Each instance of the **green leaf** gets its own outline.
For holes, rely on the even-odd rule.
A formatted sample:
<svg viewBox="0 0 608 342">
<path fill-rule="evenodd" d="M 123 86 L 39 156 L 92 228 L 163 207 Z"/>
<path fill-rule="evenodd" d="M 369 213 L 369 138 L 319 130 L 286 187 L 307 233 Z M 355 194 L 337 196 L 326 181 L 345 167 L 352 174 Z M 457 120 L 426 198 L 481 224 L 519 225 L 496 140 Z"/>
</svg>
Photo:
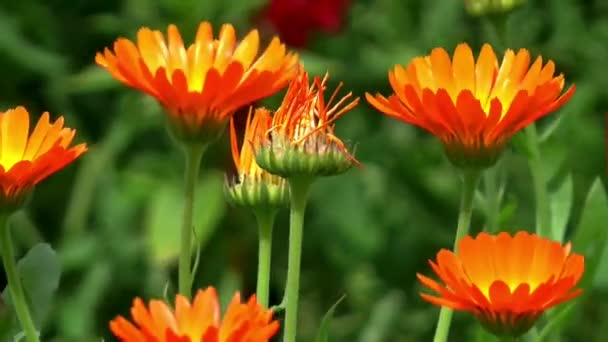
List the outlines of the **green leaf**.
<svg viewBox="0 0 608 342">
<path fill-rule="evenodd" d="M 20 277 L 29 302 L 29 307 L 34 321 L 38 330 L 42 326 L 49 311 L 53 296 L 57 289 L 58 289 L 61 271 L 61 264 L 58 256 L 48 243 L 40 243 L 31 248 L 25 256 L 19 260 L 17 266 Z M 10 298 L 7 287 L 4 291 L 3 296 L 4 300 L 9 304 Z"/>
<path fill-rule="evenodd" d="M 340 303 L 345 299 L 346 295 L 343 295 L 334 305 L 333 304 L 323 317 L 318 331 L 317 336 L 315 342 L 330 342 L 330 328 L 333 318 L 335 311 Z"/>
<path fill-rule="evenodd" d="M 573 183 L 572 176 L 569 174 L 554 193 L 550 194 L 550 207 L 552 219 L 551 226 L 552 231 L 551 236 L 552 240 L 562 241 L 564 237 L 565 232 L 570 215 L 573 201 Z"/>
<path fill-rule="evenodd" d="M 607 243 L 608 231 L 606 226 L 608 222 L 608 199 L 601 180 L 598 177 L 593 183 L 587 195 L 584 208 L 574 237 L 572 242 L 573 250 L 585 256 L 585 273 L 581 285 L 584 288 L 588 289 L 596 275 L 596 271 Z"/>
<path fill-rule="evenodd" d="M 539 143 L 542 143 L 548 140 L 553 134 L 560 125 L 562 121 L 563 116 L 559 115 L 554 119 L 552 121 L 549 125 L 540 132 L 539 137 Z"/>
<path fill-rule="evenodd" d="M 180 245 L 180 233 L 182 221 L 183 199 L 182 184 L 170 181 L 159 185 L 149 203 L 147 221 L 146 225 L 148 250 L 153 261 L 160 264 L 172 262 L 179 255 Z M 200 178 L 195 194 L 194 217 L 194 229 L 195 239 L 194 243 L 203 248 L 209 238 L 214 231 L 225 212 L 225 204 L 223 192 L 223 175 L 219 172 L 208 172 Z"/>
<path fill-rule="evenodd" d="M 378 300 L 371 311 L 370 316 L 365 325 L 358 339 L 359 342 L 382 342 L 391 340 L 391 334 L 400 326 L 400 315 L 403 311 L 404 297 L 401 291 L 397 290 L 393 290 L 384 295 L 383 297 Z"/>
</svg>

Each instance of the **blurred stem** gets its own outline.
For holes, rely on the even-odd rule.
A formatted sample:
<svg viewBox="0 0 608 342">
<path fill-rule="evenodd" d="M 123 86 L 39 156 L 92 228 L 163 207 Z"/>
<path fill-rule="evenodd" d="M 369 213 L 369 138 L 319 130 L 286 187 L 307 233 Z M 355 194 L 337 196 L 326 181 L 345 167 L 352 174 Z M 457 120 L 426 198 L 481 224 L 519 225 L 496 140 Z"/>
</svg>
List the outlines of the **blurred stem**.
<svg viewBox="0 0 608 342">
<path fill-rule="evenodd" d="M 500 163 L 497 164 L 486 170 L 483 175 L 483 180 L 487 212 L 486 221 L 486 230 L 490 233 L 496 233 L 498 230 L 501 203 L 500 202 L 500 196 L 498 184 L 499 182 L 499 173 Z"/>
<path fill-rule="evenodd" d="M 0 245 L 0 251 L 2 254 L 2 260 L 7 279 L 9 290 L 14 308 L 24 333 L 28 342 L 39 342 L 38 334 L 32 318 L 29 311 L 25 294 L 17 269 L 11 238 L 10 228 L 8 222 L 9 215 L 6 213 L 0 213 Z"/>
<path fill-rule="evenodd" d="M 511 337 L 500 337 L 498 340 L 501 342 L 516 342 L 520 340 L 519 338 Z"/>
<path fill-rule="evenodd" d="M 462 194 L 457 229 L 453 249 L 456 253 L 458 248 L 458 243 L 462 238 L 468 234 L 470 226 L 470 222 L 472 214 L 474 194 L 480 177 L 480 172 L 477 170 L 463 170 L 462 176 L 463 180 Z M 433 341 L 436 342 L 446 342 L 448 337 L 453 311 L 447 307 L 442 307 L 436 329 Z"/>
<path fill-rule="evenodd" d="M 259 230 L 258 262 L 256 294 L 258 301 L 264 308 L 268 308 L 269 300 L 270 274 L 271 264 L 272 240 L 272 235 L 274 222 L 276 215 L 276 210 L 258 209 L 255 212 L 258 224 Z"/>
<path fill-rule="evenodd" d="M 122 147 L 126 145 L 132 134 L 131 126 L 120 120 L 115 120 L 102 141 L 96 146 L 92 147 L 83 159 L 82 164 L 79 169 L 74 182 L 73 189 L 66 211 L 63 226 L 66 231 L 63 235 L 69 238 L 74 238 L 83 231 L 86 225 L 95 191 L 100 175 L 107 172 Z"/>
<path fill-rule="evenodd" d="M 290 228 L 288 258 L 288 267 L 285 294 L 286 300 L 284 342 L 296 342 L 296 337 L 298 308 L 300 277 L 300 270 L 304 217 L 312 179 L 304 177 L 300 178 L 293 177 L 289 179 L 291 201 L 290 220 Z"/>
<path fill-rule="evenodd" d="M 547 237 L 551 237 L 550 222 L 551 218 L 546 185 L 546 181 L 542 166 L 538 136 L 535 124 L 530 124 L 525 130 L 526 137 L 529 154 L 530 152 L 529 164 L 535 196 L 536 214 L 536 231 L 540 236 Z"/>
<path fill-rule="evenodd" d="M 185 174 L 184 178 L 185 182 L 184 204 L 183 215 L 183 223 L 181 231 L 181 240 L 178 275 L 179 287 L 179 293 L 184 296 L 190 299 L 191 295 L 192 281 L 191 259 L 192 253 L 193 210 L 195 198 L 195 194 L 201 161 L 207 145 L 190 144 L 185 146 Z"/>
<path fill-rule="evenodd" d="M 509 48 L 510 40 L 509 42 L 508 21 L 508 13 L 499 13 L 501 14 L 496 14 L 484 16 L 481 18 L 482 22 L 482 26 L 485 30 L 488 40 L 492 41 L 494 46 L 504 53 L 505 50 Z"/>
</svg>

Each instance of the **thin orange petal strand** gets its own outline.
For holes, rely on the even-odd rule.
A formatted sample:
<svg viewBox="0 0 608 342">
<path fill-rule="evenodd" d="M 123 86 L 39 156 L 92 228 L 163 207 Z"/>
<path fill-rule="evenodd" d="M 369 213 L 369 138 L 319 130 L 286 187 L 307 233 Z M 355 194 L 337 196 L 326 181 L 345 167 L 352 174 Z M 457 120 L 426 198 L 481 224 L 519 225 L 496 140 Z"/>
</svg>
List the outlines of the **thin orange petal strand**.
<svg viewBox="0 0 608 342">
<path fill-rule="evenodd" d="M 467 236 L 460 240 L 457 254 L 442 249 L 437 255 L 437 264 L 430 262 L 433 269 L 446 286 L 422 275 L 417 276 L 422 285 L 435 292 L 436 296 L 421 294 L 423 299 L 437 305 L 449 307 L 457 310 L 470 311 L 486 325 L 492 325 L 497 332 L 507 334 L 522 333 L 529 328 L 543 311 L 579 295 L 582 290 L 574 288 L 580 280 L 584 271 L 584 256 L 570 253 L 569 244 L 565 245 L 525 232 L 519 232 L 513 236 L 504 232 L 494 235 L 482 232 L 474 238 Z"/>
<path fill-rule="evenodd" d="M 254 296 L 246 303 L 241 303 L 240 295 L 237 293 L 228 307 L 223 319 L 221 318 L 217 292 L 213 287 L 198 291 L 192 302 L 180 295 L 176 296 L 174 312 L 168 305 L 158 300 L 151 300 L 147 308 L 141 299 L 135 299 L 131 312 L 135 325 L 120 316 L 110 323 L 110 328 L 114 335 L 126 342 L 228 342 L 246 341 L 257 342 L 267 342 L 275 335 L 279 327 L 279 323 L 272 320 L 272 311 L 266 310 L 260 306 Z"/>
<path fill-rule="evenodd" d="M 543 57 L 537 56 L 532 64 L 530 53 L 524 49 L 517 51 L 507 50 L 500 62 L 490 45 L 484 44 L 476 60 L 470 47 L 465 43 L 457 45 L 452 58 L 444 48 L 434 48 L 428 56 L 415 58 L 406 66 L 396 65 L 388 73 L 389 82 L 394 93 L 386 97 L 378 94 L 374 96 L 366 95 L 366 99 L 373 107 L 389 116 L 418 126 L 430 132 L 442 141 L 450 160 L 458 167 L 468 167 L 475 166 L 483 169 L 496 163 L 505 145 L 514 134 L 541 117 L 559 108 L 571 97 L 570 90 L 560 96 L 565 83 L 562 75 L 554 76 L 555 64 L 548 60 L 543 67 Z"/>
</svg>

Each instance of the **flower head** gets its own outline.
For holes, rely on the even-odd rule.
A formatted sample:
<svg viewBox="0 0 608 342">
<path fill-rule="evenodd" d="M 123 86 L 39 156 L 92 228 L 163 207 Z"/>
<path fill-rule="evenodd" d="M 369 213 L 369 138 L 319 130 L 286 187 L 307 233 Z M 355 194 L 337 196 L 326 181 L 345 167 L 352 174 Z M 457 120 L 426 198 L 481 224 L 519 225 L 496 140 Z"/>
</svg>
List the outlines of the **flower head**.
<svg viewBox="0 0 608 342">
<path fill-rule="evenodd" d="M 256 159 L 259 165 L 269 172 L 287 178 L 294 176 L 326 176 L 339 174 L 349 169 L 354 163 L 359 164 L 350 153 L 344 144 L 334 133 L 334 124 L 337 119 L 358 105 L 359 97 L 351 101 L 352 92 L 337 100 L 342 84 L 341 82 L 327 102 L 324 95 L 328 78 L 328 74 L 322 79 L 316 76 L 310 85 L 308 74 L 301 69 L 299 73 L 291 83 L 281 105 L 273 116 L 272 126 L 264 136 L 261 147 L 257 150 Z"/>
<path fill-rule="evenodd" d="M 288 190 L 284 179 L 276 175 L 271 174 L 259 167 L 255 159 L 255 151 L 260 147 L 262 136 L 269 130 L 272 123 L 272 118 L 269 111 L 264 108 L 258 108 L 252 116 L 253 108 L 248 115 L 242 145 L 239 152 L 238 140 L 233 118 L 230 124 L 232 154 L 237 173 L 236 179 L 228 179 L 226 189 L 229 200 L 240 205 L 255 207 L 274 208 L 282 206 L 288 202 Z"/>
<path fill-rule="evenodd" d="M 530 53 L 523 48 L 516 53 L 507 49 L 500 65 L 492 48 L 485 43 L 476 62 L 469 45 L 459 44 L 452 59 L 443 48 L 435 48 L 429 56 L 416 58 L 407 66 L 396 65 L 389 73 L 389 78 L 394 94 L 387 98 L 381 95 L 365 94 L 369 103 L 387 115 L 422 128 L 437 136 L 442 142 L 450 161 L 460 167 L 484 168 L 494 164 L 511 136 L 536 120 L 562 106 L 575 93 L 574 85 L 560 97 L 565 81 L 563 75 L 554 76 L 555 66 L 551 60 L 544 64 L 540 56 L 530 65 Z"/>
<path fill-rule="evenodd" d="M 81 144 L 71 147 L 70 146 L 76 133 L 74 129 L 64 128 L 64 117 L 59 118 L 51 124 L 48 112 L 43 113 L 30 135 L 30 117 L 28 111 L 20 106 L 5 112 L 0 112 L 0 211 L 12 211 L 18 209 L 35 185 L 72 162 L 87 150 L 86 144 Z"/>
<path fill-rule="evenodd" d="M 268 5 L 264 10 L 262 16 L 262 20 L 267 21 L 272 27 L 287 44 L 295 47 L 302 48 L 307 46 L 310 39 L 310 35 L 316 31 L 321 31 L 333 33 L 339 31 L 342 26 L 343 18 L 351 4 L 351 0 L 271 0 Z"/>
<path fill-rule="evenodd" d="M 222 25 L 218 39 L 214 38 L 211 24 L 203 21 L 198 28 L 194 42 L 186 48 L 176 25 L 168 25 L 167 41 L 160 31 L 143 28 L 138 31 L 136 43 L 124 38 L 119 38 L 114 44 L 114 53 L 107 48 L 103 52 L 96 55 L 95 61 L 110 72 L 114 78 L 129 86 L 140 90 L 156 98 L 169 114 L 172 131 L 181 140 L 203 142 L 211 141 L 221 134 L 231 115 L 238 109 L 254 101 L 273 94 L 283 88 L 293 76 L 298 57 L 286 51 L 286 47 L 275 37 L 263 53 L 258 55 L 260 42 L 258 31 L 254 29 L 241 40 L 237 41 L 235 30 L 231 24 Z"/>
<path fill-rule="evenodd" d="M 114 335 L 124 342 L 226 342 L 237 341 L 266 342 L 276 333 L 279 327 L 278 321 L 272 321 L 272 311 L 263 309 L 258 303 L 255 296 L 251 297 L 247 303 L 242 303 L 238 293 L 234 296 L 222 319 L 216 290 L 211 287 L 204 290 L 199 290 L 192 303 L 182 295 L 177 295 L 174 310 L 160 300 L 151 300 L 147 308 L 140 298 L 136 298 L 131 309 L 133 323 L 120 316 L 110 322 L 110 328 Z"/>
<path fill-rule="evenodd" d="M 584 256 L 572 253 L 570 243 L 563 246 L 559 243 L 522 231 L 512 236 L 505 232 L 492 236 L 484 232 L 474 238 L 467 236 L 460 240 L 457 253 L 442 249 L 437 256 L 437 262 L 430 261 L 431 267 L 444 284 L 440 284 L 435 281 L 420 274 L 417 275 L 421 283 L 438 294 L 438 296 L 421 293 L 422 298 L 433 304 L 470 312 L 477 318 L 486 329 L 495 334 L 516 337 L 528 331 L 544 311 L 581 294 L 583 289 L 572 290 L 580 280 L 584 271 Z"/>
</svg>

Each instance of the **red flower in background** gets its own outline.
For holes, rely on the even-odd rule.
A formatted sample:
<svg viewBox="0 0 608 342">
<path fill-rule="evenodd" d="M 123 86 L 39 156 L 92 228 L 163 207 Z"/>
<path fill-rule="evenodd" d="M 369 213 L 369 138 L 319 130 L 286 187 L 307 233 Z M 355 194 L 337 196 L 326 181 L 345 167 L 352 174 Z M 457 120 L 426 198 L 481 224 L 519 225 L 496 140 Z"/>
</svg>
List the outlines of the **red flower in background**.
<svg viewBox="0 0 608 342">
<path fill-rule="evenodd" d="M 342 21 L 346 11 L 350 5 L 351 0 L 270 0 L 268 6 L 263 10 L 262 17 L 262 21 L 270 25 L 275 32 L 289 45 L 302 48 L 307 45 L 311 34 L 315 31 L 321 31 L 331 33 L 338 32 L 342 26 Z"/>
</svg>

